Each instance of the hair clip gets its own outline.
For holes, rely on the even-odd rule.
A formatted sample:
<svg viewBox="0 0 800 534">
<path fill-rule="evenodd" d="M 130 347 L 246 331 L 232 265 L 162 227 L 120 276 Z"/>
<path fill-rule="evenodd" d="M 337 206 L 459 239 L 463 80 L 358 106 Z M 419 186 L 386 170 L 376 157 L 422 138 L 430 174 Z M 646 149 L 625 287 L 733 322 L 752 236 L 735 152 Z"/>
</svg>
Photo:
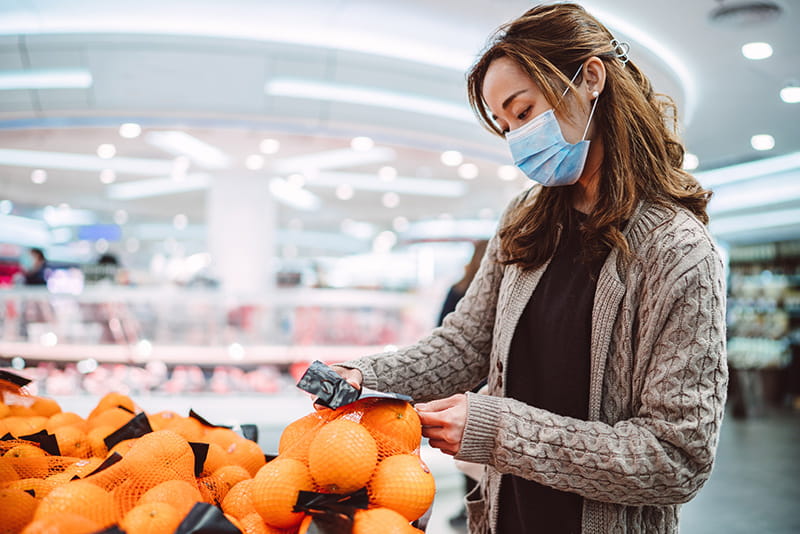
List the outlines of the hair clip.
<svg viewBox="0 0 800 534">
<path fill-rule="evenodd" d="M 619 59 L 623 64 L 623 68 L 628 61 L 629 61 L 628 54 L 630 50 L 630 45 L 626 42 L 621 42 L 616 39 L 612 39 L 610 43 L 612 47 L 612 52 L 618 60 Z"/>
</svg>

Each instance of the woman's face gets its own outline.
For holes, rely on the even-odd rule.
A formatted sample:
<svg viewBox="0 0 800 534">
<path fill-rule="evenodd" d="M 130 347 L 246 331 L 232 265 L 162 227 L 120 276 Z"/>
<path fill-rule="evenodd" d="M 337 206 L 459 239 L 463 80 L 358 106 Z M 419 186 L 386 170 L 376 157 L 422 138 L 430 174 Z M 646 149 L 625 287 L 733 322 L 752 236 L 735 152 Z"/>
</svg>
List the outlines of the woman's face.
<svg viewBox="0 0 800 534">
<path fill-rule="evenodd" d="M 490 63 L 485 76 L 482 90 L 484 99 L 488 106 L 496 123 L 504 133 L 519 128 L 533 118 L 552 108 L 545 98 L 539 87 L 519 65 L 508 57 L 500 57 Z M 586 122 L 581 126 L 570 111 L 568 117 L 557 111 L 556 116 L 559 122 L 564 139 L 570 143 L 580 142 Z M 565 97 L 558 111 L 564 111 L 576 99 Z"/>
</svg>

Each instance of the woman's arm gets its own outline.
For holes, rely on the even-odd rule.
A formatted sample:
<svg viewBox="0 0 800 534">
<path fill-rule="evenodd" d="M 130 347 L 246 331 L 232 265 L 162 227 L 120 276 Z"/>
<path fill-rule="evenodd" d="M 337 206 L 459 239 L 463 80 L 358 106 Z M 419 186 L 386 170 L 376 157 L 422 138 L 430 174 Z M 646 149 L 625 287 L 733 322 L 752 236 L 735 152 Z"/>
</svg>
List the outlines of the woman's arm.
<svg viewBox="0 0 800 534">
<path fill-rule="evenodd" d="M 660 315 L 641 319 L 663 324 L 651 346 L 638 349 L 651 352 L 638 410 L 634 417 L 611 425 L 563 417 L 510 399 L 467 394 L 468 417 L 457 459 L 494 465 L 501 472 L 514 474 L 561 490 L 573 492 L 594 500 L 631 505 L 684 503 L 694 496 L 711 473 L 724 406 L 727 371 L 725 359 L 725 299 L 722 269 L 715 252 L 710 251 L 703 259 L 663 285 L 665 289 L 640 306 Z"/>
</svg>

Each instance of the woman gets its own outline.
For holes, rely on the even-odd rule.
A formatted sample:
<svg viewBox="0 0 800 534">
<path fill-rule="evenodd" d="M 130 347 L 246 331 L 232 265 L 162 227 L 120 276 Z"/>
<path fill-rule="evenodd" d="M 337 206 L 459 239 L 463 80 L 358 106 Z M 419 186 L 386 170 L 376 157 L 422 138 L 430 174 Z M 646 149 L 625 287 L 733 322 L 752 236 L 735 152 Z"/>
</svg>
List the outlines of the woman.
<svg viewBox="0 0 800 534">
<path fill-rule="evenodd" d="M 411 347 L 346 363 L 337 370 L 351 382 L 377 389 L 402 392 L 426 403 L 416 405 L 431 445 L 459 459 L 487 465 L 481 484 L 467 498 L 470 533 L 570 532 L 671 533 L 678 531 L 678 508 L 697 493 L 711 472 L 724 405 L 727 376 L 725 357 L 725 295 L 721 261 L 706 228 L 708 192 L 681 168 L 684 148 L 667 125 L 675 115 L 670 102 L 657 99 L 649 83 L 609 31 L 577 4 L 537 6 L 501 29 L 467 76 L 471 104 L 486 127 L 508 140 L 512 155 L 525 174 L 540 184 L 516 198 L 505 212 L 476 277 L 456 309 L 431 335 Z M 488 396 L 468 392 L 488 375 Z"/>
</svg>

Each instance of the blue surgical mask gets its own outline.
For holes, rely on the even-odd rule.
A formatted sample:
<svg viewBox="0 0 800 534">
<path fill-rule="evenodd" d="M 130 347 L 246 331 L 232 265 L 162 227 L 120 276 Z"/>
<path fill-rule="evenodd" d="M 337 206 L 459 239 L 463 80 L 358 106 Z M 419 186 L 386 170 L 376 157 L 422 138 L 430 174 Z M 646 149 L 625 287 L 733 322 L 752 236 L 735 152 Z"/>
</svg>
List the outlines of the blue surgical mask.
<svg viewBox="0 0 800 534">
<path fill-rule="evenodd" d="M 564 138 L 559 124 L 552 109 L 535 117 L 521 127 L 507 133 L 506 138 L 516 165 L 531 179 L 545 186 L 565 186 L 574 184 L 580 178 L 588 153 L 590 141 L 585 139 L 597 102 L 597 97 L 595 97 L 590 115 L 581 141 L 575 144 L 568 143 Z M 580 72 L 580 68 L 571 81 L 570 86 Z M 569 90 L 569 85 L 561 97 Z"/>
</svg>

